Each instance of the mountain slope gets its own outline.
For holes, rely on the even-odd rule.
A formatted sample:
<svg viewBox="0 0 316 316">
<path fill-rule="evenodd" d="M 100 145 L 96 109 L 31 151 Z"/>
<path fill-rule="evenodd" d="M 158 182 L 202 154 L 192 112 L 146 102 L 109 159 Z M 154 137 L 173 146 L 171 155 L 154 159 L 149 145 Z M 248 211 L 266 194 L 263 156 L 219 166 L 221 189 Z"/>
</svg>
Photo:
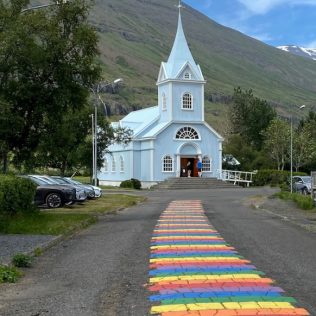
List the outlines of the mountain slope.
<svg viewBox="0 0 316 316">
<path fill-rule="evenodd" d="M 294 110 L 294 105 L 301 104 L 311 105 L 316 103 L 316 63 L 311 60 L 298 57 L 262 43 L 231 29 L 221 26 L 188 6 L 183 13 L 183 23 L 185 33 L 195 60 L 199 63 L 208 82 L 206 88 L 206 97 L 211 100 L 211 94 L 224 95 L 232 95 L 234 87 L 240 86 L 245 89 L 253 89 L 256 95 L 277 104 L 281 113 Z M 124 78 L 125 87 L 119 94 L 109 97 L 109 103 L 112 103 L 112 113 L 115 112 L 113 105 L 117 104 L 121 114 L 125 108 L 120 105 L 128 105 L 132 109 L 142 106 L 154 105 L 157 101 L 156 89 L 155 85 L 161 61 L 166 61 L 170 52 L 175 35 L 178 13 L 175 0 L 96 0 L 95 5 L 92 10 L 90 20 L 100 33 L 100 43 L 101 59 L 104 65 L 105 78 L 109 81 L 118 77 Z M 213 121 L 215 115 L 221 115 L 222 105 L 208 103 L 206 111 L 209 116 L 209 121 Z"/>
<path fill-rule="evenodd" d="M 304 57 L 311 59 L 316 60 L 316 49 L 314 48 L 306 48 L 293 45 L 290 45 L 286 46 L 278 46 L 277 48 L 282 50 L 299 56 Z"/>
</svg>

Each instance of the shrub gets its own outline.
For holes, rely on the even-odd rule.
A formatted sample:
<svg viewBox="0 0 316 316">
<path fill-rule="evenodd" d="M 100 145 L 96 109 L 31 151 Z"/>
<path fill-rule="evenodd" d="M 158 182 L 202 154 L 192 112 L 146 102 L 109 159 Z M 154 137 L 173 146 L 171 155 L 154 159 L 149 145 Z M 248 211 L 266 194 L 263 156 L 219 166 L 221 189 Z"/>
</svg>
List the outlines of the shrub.
<svg viewBox="0 0 316 316">
<path fill-rule="evenodd" d="M 275 194 L 280 198 L 286 200 L 293 200 L 297 205 L 300 209 L 307 210 L 312 210 L 314 207 L 314 202 L 310 196 L 306 196 L 301 194 L 296 193 L 284 192 L 285 191 Z"/>
<path fill-rule="evenodd" d="M 0 215 L 7 215 L 12 216 L 18 213 L 30 213 L 35 211 L 34 203 L 34 198 L 36 190 L 36 185 L 32 183 L 29 179 L 11 176 L 0 176 Z"/>
<path fill-rule="evenodd" d="M 132 178 L 131 180 L 133 184 L 133 187 L 138 190 L 142 189 L 141 188 L 141 182 L 137 179 Z"/>
<path fill-rule="evenodd" d="M 265 170 L 259 170 L 253 177 L 253 184 L 256 186 L 262 186 L 267 185 L 278 186 L 283 185 L 285 188 L 285 185 L 289 185 L 290 181 L 290 171 L 272 170 L 267 169 Z M 293 172 L 293 176 L 296 175 L 305 175 L 305 173 L 295 172 Z"/>
<path fill-rule="evenodd" d="M 22 276 L 22 273 L 15 268 L 6 266 L 0 264 L 0 283 L 6 283 L 4 282 L 10 283 L 14 283 L 16 282 L 18 278 Z"/>
<path fill-rule="evenodd" d="M 15 267 L 30 267 L 32 263 L 34 257 L 20 253 L 18 253 L 12 257 L 12 262 Z"/>
<path fill-rule="evenodd" d="M 141 189 L 141 182 L 137 179 L 131 178 L 133 179 L 122 181 L 120 185 L 121 188 L 131 188 L 139 190 Z"/>
</svg>

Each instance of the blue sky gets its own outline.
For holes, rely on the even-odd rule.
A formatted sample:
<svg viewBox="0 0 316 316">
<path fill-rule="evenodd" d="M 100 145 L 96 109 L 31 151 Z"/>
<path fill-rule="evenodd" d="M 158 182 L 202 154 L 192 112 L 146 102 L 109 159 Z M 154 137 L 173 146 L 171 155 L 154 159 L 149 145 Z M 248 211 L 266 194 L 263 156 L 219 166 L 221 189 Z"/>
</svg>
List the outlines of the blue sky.
<svg viewBox="0 0 316 316">
<path fill-rule="evenodd" d="M 184 6 L 187 4 L 203 13 L 220 24 L 230 27 L 273 46 L 288 45 L 295 45 L 312 48 L 316 48 L 316 0 L 184 0 Z"/>
</svg>

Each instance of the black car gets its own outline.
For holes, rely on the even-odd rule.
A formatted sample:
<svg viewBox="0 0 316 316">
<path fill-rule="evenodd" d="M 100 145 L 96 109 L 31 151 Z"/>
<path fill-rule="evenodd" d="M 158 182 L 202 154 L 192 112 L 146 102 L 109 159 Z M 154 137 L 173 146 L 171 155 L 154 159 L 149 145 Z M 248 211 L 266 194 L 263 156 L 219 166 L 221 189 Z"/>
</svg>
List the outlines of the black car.
<svg viewBox="0 0 316 316">
<path fill-rule="evenodd" d="M 74 201 L 76 198 L 76 190 L 73 188 L 69 188 L 64 186 L 58 185 L 48 185 L 42 180 L 31 177 L 25 176 L 27 178 L 37 185 L 36 192 L 34 199 L 34 203 L 37 205 L 47 205 L 48 208 L 57 208 Z"/>
</svg>

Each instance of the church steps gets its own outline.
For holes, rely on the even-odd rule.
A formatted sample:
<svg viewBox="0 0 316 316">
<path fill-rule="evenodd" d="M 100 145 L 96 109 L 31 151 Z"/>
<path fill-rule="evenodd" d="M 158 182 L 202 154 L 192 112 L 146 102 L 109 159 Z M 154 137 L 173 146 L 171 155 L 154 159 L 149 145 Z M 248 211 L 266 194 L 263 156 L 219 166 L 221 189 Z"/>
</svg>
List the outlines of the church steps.
<svg viewBox="0 0 316 316">
<path fill-rule="evenodd" d="M 156 189 L 172 189 L 176 190 L 189 189 L 213 189 L 234 188 L 238 188 L 239 186 L 234 185 L 215 178 L 194 178 L 196 177 L 189 178 L 183 177 L 185 178 L 170 178 L 160 183 L 153 188 Z"/>
</svg>

